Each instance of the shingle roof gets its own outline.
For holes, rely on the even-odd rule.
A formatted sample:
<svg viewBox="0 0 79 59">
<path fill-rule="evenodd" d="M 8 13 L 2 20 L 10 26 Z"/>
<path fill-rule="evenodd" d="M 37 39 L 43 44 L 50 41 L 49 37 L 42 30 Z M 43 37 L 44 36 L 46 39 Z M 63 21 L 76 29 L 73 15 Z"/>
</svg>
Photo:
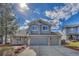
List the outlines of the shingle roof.
<svg viewBox="0 0 79 59">
<path fill-rule="evenodd" d="M 79 27 L 79 24 L 72 24 L 70 25 L 66 25 L 63 27 Z"/>
<path fill-rule="evenodd" d="M 29 23 L 27 24 L 30 25 L 37 24 L 38 22 L 41 23 L 47 24 L 48 25 L 52 25 L 50 23 L 44 20 L 40 19 L 32 21 Z"/>
</svg>

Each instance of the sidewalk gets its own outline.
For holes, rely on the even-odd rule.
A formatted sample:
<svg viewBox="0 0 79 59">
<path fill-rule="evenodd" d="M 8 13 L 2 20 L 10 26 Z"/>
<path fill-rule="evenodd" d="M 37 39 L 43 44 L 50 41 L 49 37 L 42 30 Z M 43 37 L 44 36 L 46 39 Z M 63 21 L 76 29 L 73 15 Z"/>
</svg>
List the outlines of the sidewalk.
<svg viewBox="0 0 79 59">
<path fill-rule="evenodd" d="M 26 48 L 23 52 L 18 55 L 19 56 L 36 56 L 36 54 L 34 50 L 29 48 L 30 47 Z"/>
</svg>

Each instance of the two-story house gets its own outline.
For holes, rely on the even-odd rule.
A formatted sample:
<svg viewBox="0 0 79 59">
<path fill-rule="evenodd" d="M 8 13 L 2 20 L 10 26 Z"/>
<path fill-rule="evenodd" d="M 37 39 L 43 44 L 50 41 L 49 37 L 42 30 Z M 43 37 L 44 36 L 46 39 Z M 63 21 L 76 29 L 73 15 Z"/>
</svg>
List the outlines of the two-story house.
<svg viewBox="0 0 79 59">
<path fill-rule="evenodd" d="M 39 19 L 40 20 L 35 20 L 31 22 L 28 24 L 29 26 L 27 33 L 28 34 L 30 38 L 29 37 L 30 41 L 30 45 L 60 45 L 61 37 L 61 35 L 57 33 L 53 32 L 51 32 L 51 24 L 49 22 Z"/>
</svg>

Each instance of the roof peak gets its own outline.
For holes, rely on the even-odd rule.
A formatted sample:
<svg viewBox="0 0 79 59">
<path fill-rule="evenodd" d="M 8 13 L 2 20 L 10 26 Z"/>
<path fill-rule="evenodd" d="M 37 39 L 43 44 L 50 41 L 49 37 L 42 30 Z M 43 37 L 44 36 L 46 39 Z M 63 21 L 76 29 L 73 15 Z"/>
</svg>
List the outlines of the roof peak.
<svg viewBox="0 0 79 59">
<path fill-rule="evenodd" d="M 34 20 L 29 23 L 30 24 L 34 24 L 40 22 L 38 23 L 42 23 L 46 24 L 51 25 L 49 22 L 42 19 L 36 19 L 38 20 Z"/>
</svg>

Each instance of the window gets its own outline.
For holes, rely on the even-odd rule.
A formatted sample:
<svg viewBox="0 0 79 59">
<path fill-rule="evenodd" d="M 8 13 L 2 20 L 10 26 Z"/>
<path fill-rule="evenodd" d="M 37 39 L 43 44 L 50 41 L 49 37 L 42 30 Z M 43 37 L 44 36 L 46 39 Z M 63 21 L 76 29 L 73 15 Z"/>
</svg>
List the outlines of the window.
<svg viewBox="0 0 79 59">
<path fill-rule="evenodd" d="M 48 30 L 48 26 L 44 25 L 43 27 L 44 28 L 42 29 L 47 31 Z"/>
<path fill-rule="evenodd" d="M 35 31 L 39 30 L 38 29 L 38 28 L 35 24 L 33 27 L 32 25 L 32 30 Z"/>
<path fill-rule="evenodd" d="M 70 28 L 70 32 L 73 33 L 74 32 L 74 28 Z"/>
<path fill-rule="evenodd" d="M 67 31 L 69 33 L 73 33 L 73 28 L 68 28 Z"/>
<path fill-rule="evenodd" d="M 79 31 L 79 26 L 78 29 Z"/>
<path fill-rule="evenodd" d="M 77 30 L 79 34 L 79 26 L 77 29 Z"/>
</svg>

